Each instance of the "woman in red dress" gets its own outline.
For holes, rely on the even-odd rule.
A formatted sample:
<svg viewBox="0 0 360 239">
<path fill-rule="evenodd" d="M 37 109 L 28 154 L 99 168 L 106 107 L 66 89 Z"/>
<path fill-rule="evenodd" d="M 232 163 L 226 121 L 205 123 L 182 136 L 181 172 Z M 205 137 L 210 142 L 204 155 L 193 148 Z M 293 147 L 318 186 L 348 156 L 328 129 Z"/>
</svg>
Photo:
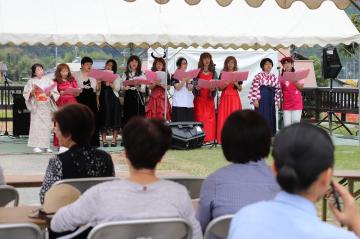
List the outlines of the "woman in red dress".
<svg viewBox="0 0 360 239">
<path fill-rule="evenodd" d="M 77 103 L 76 97 L 78 94 L 76 95 L 72 94 L 68 94 L 64 91 L 69 88 L 78 88 L 78 86 L 77 82 L 73 76 L 72 75 L 70 69 L 68 65 L 64 63 L 57 65 L 57 67 L 55 73 L 55 78 L 54 80 L 57 84 L 57 89 L 60 94 L 60 96 L 56 102 L 56 104 L 59 108 L 64 106 L 68 104 Z M 58 147 L 59 145 L 58 139 L 54 133 L 54 146 Z"/>
<path fill-rule="evenodd" d="M 146 117 L 149 118 L 153 118 L 164 119 L 165 103 L 165 90 L 169 89 L 170 85 L 170 78 L 171 77 L 167 76 L 167 84 L 165 84 L 161 82 L 157 82 L 148 86 L 151 91 L 151 93 L 149 97 L 149 100 L 146 107 Z M 164 59 L 159 57 L 154 57 L 154 62 L 152 67 L 151 70 L 155 72 L 158 71 L 165 71 L 166 67 L 166 64 Z M 168 98 L 167 97 L 166 107 L 167 105 L 166 116 L 166 120 L 169 121 L 171 120 L 171 106 Z"/>
<path fill-rule="evenodd" d="M 206 143 L 215 141 L 216 137 L 216 125 L 215 108 L 214 99 L 216 92 L 216 88 L 210 89 L 200 88 L 196 87 L 195 93 L 194 106 L 194 111 L 195 121 L 202 122 L 203 124 L 203 129 L 205 133 L 205 137 L 204 142 Z M 217 77 L 214 64 L 212 60 L 212 57 L 209 53 L 205 52 L 200 55 L 198 66 L 201 70 L 198 76 L 198 79 L 209 80 L 216 79 Z"/>
<path fill-rule="evenodd" d="M 221 144 L 221 133 L 224 123 L 229 115 L 235 111 L 242 109 L 242 106 L 238 91 L 241 91 L 242 87 L 242 82 L 231 82 L 218 89 L 222 91 L 220 99 L 220 102 L 218 110 L 218 116 L 217 139 L 219 144 Z M 230 56 L 225 59 L 224 66 L 222 71 L 231 72 L 238 70 L 237 65 L 237 61 L 235 57 Z M 221 74 L 220 77 L 221 79 Z"/>
</svg>

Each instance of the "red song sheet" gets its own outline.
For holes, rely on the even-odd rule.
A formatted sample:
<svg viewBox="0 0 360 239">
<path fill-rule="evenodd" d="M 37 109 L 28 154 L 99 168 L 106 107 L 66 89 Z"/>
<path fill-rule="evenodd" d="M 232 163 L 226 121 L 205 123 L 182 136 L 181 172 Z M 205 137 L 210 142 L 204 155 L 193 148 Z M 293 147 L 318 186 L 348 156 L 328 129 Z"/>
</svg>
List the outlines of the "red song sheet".
<svg viewBox="0 0 360 239">
<path fill-rule="evenodd" d="M 196 78 L 198 75 L 200 71 L 200 69 L 197 69 L 193 70 L 186 71 L 180 70 L 176 70 L 173 76 L 173 78 L 179 80 L 183 80 L 184 78 L 191 79 Z"/>
<path fill-rule="evenodd" d="M 127 80 L 123 82 L 123 85 L 126 86 L 145 85 L 149 85 L 154 83 L 153 81 L 143 78 L 139 77 L 139 78 L 136 77 L 132 80 Z"/>
<path fill-rule="evenodd" d="M 222 72 L 221 73 L 221 78 L 222 80 L 233 81 L 231 82 L 238 81 L 243 81 L 247 80 L 249 73 L 249 71 L 243 72 L 228 72 L 224 71 Z"/>
<path fill-rule="evenodd" d="M 301 80 L 305 79 L 308 75 L 310 71 L 311 70 L 307 69 L 305 70 L 301 70 L 294 72 L 284 72 L 283 76 L 283 80 L 295 82 Z"/>
<path fill-rule="evenodd" d="M 198 82 L 198 86 L 201 88 L 212 89 L 224 86 L 226 83 L 226 81 L 222 80 L 207 80 L 199 79 Z"/>
<path fill-rule="evenodd" d="M 68 88 L 64 90 L 64 94 L 72 95 L 76 96 L 80 94 L 81 90 L 80 88 Z"/>
</svg>

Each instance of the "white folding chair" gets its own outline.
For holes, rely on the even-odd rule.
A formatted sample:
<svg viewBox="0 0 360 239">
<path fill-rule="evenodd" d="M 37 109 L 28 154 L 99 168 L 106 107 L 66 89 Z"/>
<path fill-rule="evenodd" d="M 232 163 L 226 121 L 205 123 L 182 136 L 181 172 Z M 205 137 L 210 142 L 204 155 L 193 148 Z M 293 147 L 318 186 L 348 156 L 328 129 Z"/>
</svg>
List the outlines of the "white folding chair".
<svg viewBox="0 0 360 239">
<path fill-rule="evenodd" d="M 0 207 L 4 207 L 5 206 L 12 201 L 14 201 L 14 205 L 15 207 L 18 206 L 19 200 L 19 194 L 17 190 L 17 189 L 12 186 L 8 185 L 1 185 L 0 188 Z"/>
<path fill-rule="evenodd" d="M 212 220 L 208 225 L 205 231 L 204 238 L 204 239 L 208 239 L 212 237 L 215 237 L 221 239 L 226 239 L 228 235 L 229 230 L 231 221 L 234 215 L 223 215 Z"/>
<path fill-rule="evenodd" d="M 83 193 L 88 189 L 95 185 L 105 182 L 116 180 L 120 180 L 119 179 L 118 177 L 92 177 L 90 178 L 84 178 L 68 179 L 64 179 L 56 182 L 54 185 L 63 184 L 68 184 L 73 186 L 78 189 L 81 193 Z"/>
<path fill-rule="evenodd" d="M 20 224 L 0 224 L 0 238 L 7 239 L 42 239 L 44 235 L 40 228 L 36 225 L 32 223 L 22 223 Z"/>
<path fill-rule="evenodd" d="M 147 238 L 160 239 L 190 239 L 192 236 L 192 229 L 189 223 L 182 219 L 178 218 L 166 218 L 162 219 L 153 219 L 135 220 L 112 222 L 101 224 L 93 228 L 89 234 L 87 239 L 111 239 L 130 238 L 134 239 L 139 238 Z"/>
<path fill-rule="evenodd" d="M 166 177 L 162 178 L 164 179 L 176 182 L 186 187 L 189 193 L 191 199 L 196 199 L 200 198 L 200 193 L 202 184 L 205 178 L 203 177 L 194 177 L 190 176 L 188 177 Z"/>
</svg>

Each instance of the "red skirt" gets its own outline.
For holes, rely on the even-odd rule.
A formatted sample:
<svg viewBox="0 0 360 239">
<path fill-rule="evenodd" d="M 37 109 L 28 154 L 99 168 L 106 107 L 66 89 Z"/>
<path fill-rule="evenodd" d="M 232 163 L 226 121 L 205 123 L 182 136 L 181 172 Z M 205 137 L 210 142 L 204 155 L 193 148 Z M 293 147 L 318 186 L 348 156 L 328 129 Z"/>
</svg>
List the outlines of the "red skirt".
<svg viewBox="0 0 360 239">
<path fill-rule="evenodd" d="M 203 124 L 203 128 L 205 135 L 205 140 L 204 138 L 205 143 L 214 141 L 216 137 L 216 128 L 215 130 L 216 125 L 215 108 L 214 99 L 207 96 L 197 96 L 194 100 L 194 111 L 195 121 L 204 123 Z"/>
<path fill-rule="evenodd" d="M 164 89 L 159 87 L 157 87 L 153 89 L 146 107 L 146 118 L 153 118 L 164 119 L 164 112 L 165 106 L 164 98 L 165 96 Z M 166 116 L 166 120 L 169 121 L 171 120 L 171 106 L 169 101 L 167 98 L 167 104 L 166 102 L 167 107 Z"/>
<path fill-rule="evenodd" d="M 217 140 L 220 145 L 221 143 L 221 132 L 224 124 L 229 115 L 235 111 L 243 109 L 242 108 L 242 106 L 238 92 L 236 91 L 237 92 L 230 94 L 225 93 L 227 92 L 223 92 L 220 98 L 220 102 L 218 110 L 218 119 L 217 136 Z"/>
<path fill-rule="evenodd" d="M 75 96 L 65 95 L 67 96 L 60 96 L 60 97 L 56 103 L 56 105 L 60 108 L 68 104 L 73 104 L 77 103 Z M 53 145 L 56 147 L 60 147 L 59 142 L 58 138 L 57 138 L 55 133 L 54 132 Z"/>
</svg>

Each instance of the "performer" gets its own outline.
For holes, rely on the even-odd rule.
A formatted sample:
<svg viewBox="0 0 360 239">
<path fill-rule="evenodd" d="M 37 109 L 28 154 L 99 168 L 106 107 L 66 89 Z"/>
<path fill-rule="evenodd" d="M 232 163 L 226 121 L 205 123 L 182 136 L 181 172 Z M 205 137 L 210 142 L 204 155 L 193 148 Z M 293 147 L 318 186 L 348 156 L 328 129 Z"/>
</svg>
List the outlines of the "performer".
<svg viewBox="0 0 360 239">
<path fill-rule="evenodd" d="M 65 90 L 69 88 L 78 88 L 78 86 L 77 82 L 72 75 L 69 66 L 66 64 L 62 63 L 57 66 L 55 73 L 55 77 L 54 81 L 57 85 L 57 89 L 60 95 L 60 96 L 56 102 L 57 107 L 63 107 L 63 106 L 68 104 L 77 103 L 77 101 L 75 95 L 71 94 L 67 94 L 66 95 Z M 59 143 L 55 133 L 54 134 L 54 146 L 59 147 Z"/>
<path fill-rule="evenodd" d="M 146 85 L 142 85 L 140 86 L 121 86 L 121 91 L 125 92 L 124 101 L 124 113 L 123 128 L 126 124 L 133 116 L 145 116 L 145 102 L 144 95 L 146 91 Z M 127 80 L 132 80 L 136 77 L 144 76 L 141 67 L 141 62 L 138 56 L 133 55 L 128 58 L 126 72 L 122 75 L 121 80 L 123 82 Z"/>
<path fill-rule="evenodd" d="M 96 147 L 100 146 L 99 134 L 98 111 L 99 102 L 97 99 L 96 95 L 99 95 L 100 86 L 101 82 L 97 82 L 95 78 L 89 77 L 89 73 L 92 67 L 93 61 L 90 57 L 86 56 L 81 59 L 81 69 L 79 73 L 74 75 L 77 81 L 78 85 L 82 90 L 81 94 L 77 97 L 77 101 L 82 104 L 86 105 L 93 111 L 95 118 L 95 128 L 94 133 L 91 140 L 91 145 Z"/>
<path fill-rule="evenodd" d="M 181 122 L 194 121 L 194 103 L 193 105 L 194 96 L 192 92 L 193 88 L 192 81 L 194 79 L 182 79 L 180 80 L 172 78 L 171 80 L 173 85 L 175 89 L 173 97 L 172 106 L 172 122 Z M 181 70 L 186 71 L 187 67 L 187 60 L 183 57 L 179 57 L 176 62 L 177 69 Z"/>
<path fill-rule="evenodd" d="M 284 127 L 297 122 L 300 122 L 303 106 L 301 91 L 304 87 L 304 84 L 302 80 L 295 82 L 286 81 L 280 77 L 280 80 L 283 97 L 282 106 L 283 111 Z M 283 67 L 281 74 L 282 77 L 284 72 L 295 72 L 294 65 L 294 61 L 292 57 L 285 57 L 280 60 Z"/>
<path fill-rule="evenodd" d="M 56 110 L 56 106 L 55 102 L 59 99 L 59 94 L 56 88 L 56 83 L 53 82 L 53 80 L 44 76 L 44 70 L 42 64 L 34 64 L 31 68 L 32 73 L 31 77 L 28 81 L 24 88 L 23 95 L 25 99 L 26 106 L 31 113 L 30 119 L 30 127 L 28 143 L 28 147 L 32 147 L 34 152 L 37 153 L 46 152 L 51 153 L 50 144 L 51 131 L 52 127 L 51 113 Z"/>
<path fill-rule="evenodd" d="M 159 82 L 149 85 L 149 90 L 150 88 L 151 92 L 146 108 L 146 117 L 149 118 L 153 118 L 164 119 L 165 103 L 165 94 L 166 96 L 168 95 L 164 92 L 170 88 L 170 77 L 168 74 L 167 78 L 167 82 L 166 86 L 164 83 Z M 151 54 L 154 59 L 153 66 L 152 65 L 151 71 L 155 71 L 153 72 L 160 71 L 166 71 L 166 64 L 164 59 L 160 57 L 156 57 L 155 58 L 153 54 Z M 167 101 L 166 106 L 167 104 L 166 113 L 166 120 L 169 121 L 171 120 L 171 108 L 169 100 L 167 99 Z"/>
<path fill-rule="evenodd" d="M 255 76 L 250 89 L 248 97 L 253 105 L 254 105 L 255 111 L 259 112 L 267 121 L 272 132 L 272 136 L 276 135 L 276 109 L 275 107 L 279 108 L 280 104 L 280 83 L 278 77 L 271 73 L 271 70 L 273 66 L 273 61 L 269 58 L 265 58 L 261 60 L 260 65 L 262 71 Z"/>
<path fill-rule="evenodd" d="M 107 132 L 112 131 L 112 136 L 111 147 L 117 147 L 117 138 L 118 132 L 121 126 L 121 108 L 119 96 L 120 87 L 121 81 L 120 76 L 113 82 L 102 81 L 100 85 L 100 95 L 98 96 L 99 108 L 99 123 L 101 132 L 103 147 L 108 147 L 109 145 L 106 139 Z M 116 60 L 110 59 L 105 62 L 105 70 L 112 71 L 115 75 L 117 71 L 117 65 Z"/>
<path fill-rule="evenodd" d="M 215 141 L 216 137 L 216 124 L 215 109 L 214 98 L 216 94 L 216 89 L 199 89 L 197 86 L 194 91 L 195 96 L 194 103 L 194 111 L 195 121 L 203 122 L 203 129 L 205 133 L 204 143 Z M 215 69 L 215 65 L 213 62 L 212 57 L 210 53 L 205 52 L 200 55 L 198 66 L 201 70 L 198 76 L 198 79 L 209 80 L 218 78 L 217 77 Z M 195 80 L 195 85 L 197 84 Z"/>
<path fill-rule="evenodd" d="M 242 82 L 236 82 L 232 82 L 219 88 L 222 92 L 221 94 L 219 108 L 218 107 L 217 137 L 218 143 L 221 144 L 221 134 L 222 128 L 228 116 L 233 112 L 237 110 L 241 110 L 242 106 L 240 98 L 238 93 L 242 88 Z M 236 57 L 230 56 L 225 59 L 224 66 L 222 71 L 233 72 L 238 70 Z M 221 79 L 221 74 L 219 78 Z"/>
</svg>

